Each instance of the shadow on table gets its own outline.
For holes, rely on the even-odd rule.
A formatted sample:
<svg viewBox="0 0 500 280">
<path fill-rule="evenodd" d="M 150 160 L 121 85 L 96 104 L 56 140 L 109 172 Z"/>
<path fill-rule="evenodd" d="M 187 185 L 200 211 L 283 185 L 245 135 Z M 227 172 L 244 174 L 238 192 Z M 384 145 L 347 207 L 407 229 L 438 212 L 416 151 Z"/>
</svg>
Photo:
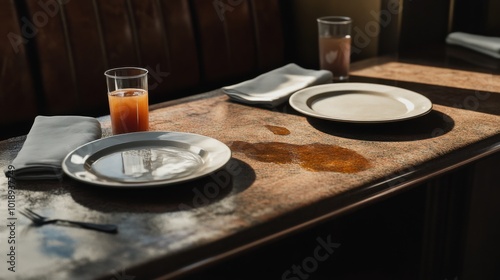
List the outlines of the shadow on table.
<svg viewBox="0 0 500 280">
<path fill-rule="evenodd" d="M 404 121 L 375 124 L 369 124 L 351 123 L 335 122 L 312 118 L 308 118 L 308 122 L 317 129 L 328 134 L 340 137 L 353 139 L 373 141 L 412 141 L 432 138 L 440 136 L 447 133 L 453 129 L 454 125 L 453 119 L 449 116 L 443 113 L 433 110 L 426 115 L 421 117 Z"/>
<path fill-rule="evenodd" d="M 204 177 L 191 181 L 183 183 L 152 188 L 127 189 L 119 188 L 103 188 L 78 182 L 69 186 L 68 189 L 72 198 L 78 203 L 86 207 L 103 212 L 150 212 L 155 213 L 172 212 L 204 207 L 247 189 L 255 180 L 255 172 L 249 165 L 242 161 L 232 158 L 225 167 Z"/>
<path fill-rule="evenodd" d="M 486 88 L 482 90 L 460 88 L 456 87 L 441 86 L 437 85 L 414 82 L 391 80 L 386 79 L 356 76 L 350 76 L 349 82 L 356 82 L 382 84 L 402 88 L 416 92 L 429 98 L 433 104 L 465 110 L 495 115 L 500 115 L 500 111 L 497 104 L 500 104 L 500 94 L 497 92 L 490 92 L 496 88 L 494 82 L 497 76 L 490 75 L 488 79 L 491 84 L 489 89 Z"/>
</svg>

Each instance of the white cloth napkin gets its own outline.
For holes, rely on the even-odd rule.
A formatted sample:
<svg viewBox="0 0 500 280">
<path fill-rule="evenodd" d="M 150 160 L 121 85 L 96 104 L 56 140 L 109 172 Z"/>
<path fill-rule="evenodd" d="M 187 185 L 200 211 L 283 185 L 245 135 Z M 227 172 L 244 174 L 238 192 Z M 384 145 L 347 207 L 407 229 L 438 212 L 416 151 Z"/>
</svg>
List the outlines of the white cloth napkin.
<svg viewBox="0 0 500 280">
<path fill-rule="evenodd" d="M 5 171 L 6 176 L 19 180 L 46 179 L 60 179 L 63 175 L 61 164 L 65 156 L 71 151 L 81 145 L 100 138 L 102 134 L 100 123 L 95 119 L 90 117 L 74 116 L 37 116 L 20 151 L 11 164 L 15 169 Z"/>
<path fill-rule="evenodd" d="M 253 79 L 229 86 L 221 88 L 232 100 L 244 103 L 260 105 L 272 108 L 287 101 L 291 94 L 299 90 L 310 86 L 332 82 L 332 72 L 325 70 L 315 70 L 305 69 L 295 64 L 291 63 L 284 66 L 260 75 Z"/>
<path fill-rule="evenodd" d="M 454 32 L 447 35 L 446 42 L 449 44 L 462 46 L 482 53 L 496 58 L 500 58 L 500 37 L 491 37 L 471 34 L 467 33 L 459 32 Z"/>
</svg>

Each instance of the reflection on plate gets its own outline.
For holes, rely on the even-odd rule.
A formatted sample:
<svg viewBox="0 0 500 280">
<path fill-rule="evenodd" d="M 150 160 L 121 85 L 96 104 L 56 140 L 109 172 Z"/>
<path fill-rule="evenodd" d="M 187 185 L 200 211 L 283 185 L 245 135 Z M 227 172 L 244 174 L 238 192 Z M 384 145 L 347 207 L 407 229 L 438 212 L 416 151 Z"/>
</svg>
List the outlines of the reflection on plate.
<svg viewBox="0 0 500 280">
<path fill-rule="evenodd" d="M 65 158 L 62 165 L 64 172 L 71 177 L 77 180 L 92 184 L 114 187 L 127 187 L 160 186 L 187 181 L 204 176 L 220 168 L 231 159 L 231 151 L 224 143 L 212 138 L 196 134 L 173 132 L 138 132 L 113 136 L 97 140 L 84 145 L 69 153 Z"/>
<path fill-rule="evenodd" d="M 314 86 L 298 91 L 291 96 L 289 102 L 294 109 L 306 115 L 323 119 L 343 122 L 364 123 L 381 123 L 399 121 L 418 117 L 426 114 L 432 110 L 432 102 L 424 96 L 415 92 L 396 87 L 376 84 L 364 83 L 339 83 Z"/>
</svg>

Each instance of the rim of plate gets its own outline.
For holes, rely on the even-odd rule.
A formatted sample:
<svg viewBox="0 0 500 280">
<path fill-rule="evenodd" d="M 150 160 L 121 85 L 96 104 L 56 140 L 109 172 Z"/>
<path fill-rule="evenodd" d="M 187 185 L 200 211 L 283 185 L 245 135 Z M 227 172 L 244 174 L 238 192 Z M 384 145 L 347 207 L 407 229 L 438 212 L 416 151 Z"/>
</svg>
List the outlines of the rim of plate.
<svg viewBox="0 0 500 280">
<path fill-rule="evenodd" d="M 182 183 L 201 178 L 222 168 L 232 157 L 232 153 L 229 147 L 221 141 L 211 137 L 193 133 L 166 131 L 148 131 L 146 132 L 135 132 L 116 135 L 111 136 L 94 140 L 78 147 L 74 149 L 66 155 L 62 162 L 62 168 L 65 174 L 75 180 L 92 185 L 110 188 L 139 188 L 164 187 L 175 184 Z M 153 138 L 160 136 L 172 137 L 179 136 L 192 137 L 201 140 L 206 140 L 216 144 L 217 149 L 221 149 L 218 152 L 198 146 L 197 147 L 212 154 L 217 153 L 217 157 L 216 164 L 210 166 L 201 172 L 192 174 L 178 178 L 144 182 L 97 181 L 81 178 L 77 176 L 70 170 L 67 164 L 71 157 L 83 149 L 90 149 L 86 154 L 88 159 L 94 154 L 105 149 L 118 145 L 143 141 L 166 141 L 175 142 L 175 139 L 163 139 Z M 85 159 L 79 166 L 83 167 L 86 161 Z M 88 172 L 85 168 L 81 168 L 82 172 Z M 99 147 L 91 148 L 96 145 L 100 145 Z"/>
<path fill-rule="evenodd" d="M 423 95 L 413 91 L 398 87 L 380 84 L 366 83 L 334 83 L 332 84 L 325 84 L 308 87 L 298 91 L 291 95 L 289 102 L 292 108 L 301 113 L 308 116 L 332 121 L 354 123 L 385 123 L 402 121 L 419 117 L 424 115 L 432 111 L 433 105 L 431 101 Z M 395 94 L 401 94 L 405 97 L 410 96 L 418 100 L 418 106 L 419 110 L 415 110 L 403 117 L 383 118 L 375 120 L 366 120 L 338 118 L 316 112 L 308 104 L 310 99 L 315 97 L 320 94 L 335 93 L 336 91 L 340 92 L 345 91 L 358 91 L 375 92 L 392 95 Z"/>
</svg>

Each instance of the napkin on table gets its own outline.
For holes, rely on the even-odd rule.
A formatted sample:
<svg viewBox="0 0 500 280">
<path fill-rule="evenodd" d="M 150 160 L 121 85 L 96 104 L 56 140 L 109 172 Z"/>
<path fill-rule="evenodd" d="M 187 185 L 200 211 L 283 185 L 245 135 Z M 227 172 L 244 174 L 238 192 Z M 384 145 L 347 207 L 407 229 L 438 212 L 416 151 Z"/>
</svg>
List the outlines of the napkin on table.
<svg viewBox="0 0 500 280">
<path fill-rule="evenodd" d="M 310 86 L 332 82 L 332 72 L 325 70 L 315 70 L 305 69 L 295 64 L 291 63 L 284 66 L 260 75 L 253 79 L 230 86 L 223 87 L 222 89 L 232 100 L 244 103 L 261 105 L 272 108 L 287 101 L 291 94 L 299 90 Z"/>
<path fill-rule="evenodd" d="M 99 139 L 102 133 L 100 123 L 95 118 L 79 116 L 37 116 L 20 151 L 11 164 L 15 169 L 5 171 L 6 176 L 19 180 L 44 179 L 60 179 L 63 175 L 62 167 L 62 162 L 64 158 L 69 152 L 78 147 L 93 140 Z"/>
<path fill-rule="evenodd" d="M 449 44 L 462 46 L 482 53 L 496 58 L 500 58 L 500 37 L 491 37 L 460 32 L 454 32 L 447 35 L 446 42 Z"/>
</svg>

